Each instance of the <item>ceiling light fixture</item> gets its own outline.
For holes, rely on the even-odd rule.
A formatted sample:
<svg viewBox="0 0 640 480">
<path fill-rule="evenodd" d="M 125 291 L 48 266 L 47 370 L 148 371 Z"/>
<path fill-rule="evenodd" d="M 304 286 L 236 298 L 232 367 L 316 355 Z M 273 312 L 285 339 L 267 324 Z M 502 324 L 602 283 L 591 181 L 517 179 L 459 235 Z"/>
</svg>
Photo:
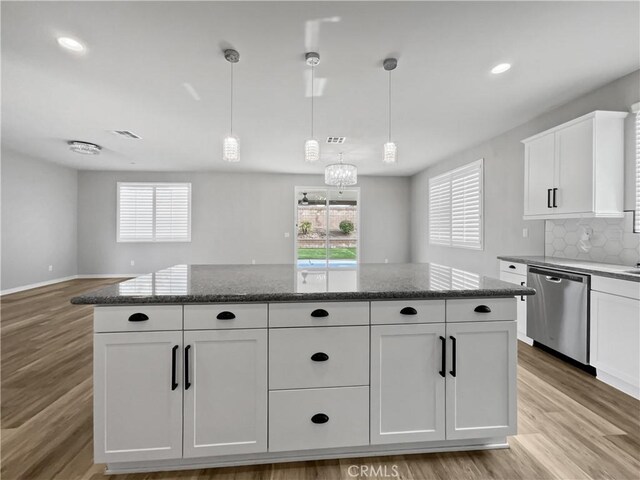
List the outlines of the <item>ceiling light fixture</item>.
<svg viewBox="0 0 640 480">
<path fill-rule="evenodd" d="M 355 185 L 357 182 L 357 167 L 352 164 L 345 164 L 343 161 L 343 154 L 342 151 L 339 155 L 339 162 L 334 164 L 327 165 L 325 169 L 325 184 L 338 187 L 341 193 L 346 185 L 347 186 Z"/>
<path fill-rule="evenodd" d="M 494 74 L 498 74 L 503 73 L 507 71 L 511 68 L 511 64 L 507 63 L 502 63 L 495 66 L 491 69 L 491 73 Z"/>
<path fill-rule="evenodd" d="M 239 161 L 239 139 L 233 135 L 233 65 L 239 61 L 239 54 L 236 50 L 230 49 L 224 50 L 224 56 L 231 66 L 231 72 L 230 79 L 231 77 L 230 98 L 230 134 L 225 137 L 223 144 L 223 161 L 234 163 Z"/>
<path fill-rule="evenodd" d="M 75 39 L 70 37 L 57 37 L 57 41 L 59 45 L 68 50 L 79 53 L 85 51 L 85 47 L 82 43 Z"/>
<path fill-rule="evenodd" d="M 320 159 L 320 148 L 318 140 L 314 136 L 314 98 L 315 94 L 314 87 L 314 67 L 320 63 L 320 55 L 316 52 L 308 52 L 305 56 L 307 65 L 311 66 L 311 136 L 305 143 L 304 149 L 305 155 L 305 161 L 310 163 L 315 162 Z"/>
<path fill-rule="evenodd" d="M 397 161 L 397 145 L 391 141 L 391 71 L 397 67 L 397 58 L 388 58 L 383 61 L 384 70 L 389 72 L 388 83 L 389 88 L 388 91 L 388 140 L 384 145 L 384 149 L 383 162 L 387 164 L 395 164 Z"/>
<path fill-rule="evenodd" d="M 96 144 L 80 141 L 68 141 L 69 149 L 76 153 L 87 155 L 98 155 L 102 149 L 102 147 Z"/>
</svg>

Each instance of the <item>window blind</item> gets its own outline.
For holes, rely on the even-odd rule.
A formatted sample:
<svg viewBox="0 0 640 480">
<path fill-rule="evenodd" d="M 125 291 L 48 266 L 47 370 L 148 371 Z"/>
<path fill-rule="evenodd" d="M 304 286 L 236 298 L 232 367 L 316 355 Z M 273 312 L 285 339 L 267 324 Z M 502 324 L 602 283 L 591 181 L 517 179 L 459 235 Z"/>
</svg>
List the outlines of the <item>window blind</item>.
<svg viewBox="0 0 640 480">
<path fill-rule="evenodd" d="M 118 226 L 117 241 L 122 242 L 167 242 L 190 241 L 191 213 L 191 183 L 118 183 Z"/>
<path fill-rule="evenodd" d="M 635 129 L 636 151 L 636 165 L 635 186 L 636 194 L 635 217 L 635 226 L 634 231 L 640 233 L 640 112 L 636 112 L 635 119 Z"/>
<path fill-rule="evenodd" d="M 432 244 L 474 249 L 483 249 L 482 211 L 483 207 L 483 159 L 475 162 L 430 179 L 429 186 L 429 240 Z"/>
</svg>

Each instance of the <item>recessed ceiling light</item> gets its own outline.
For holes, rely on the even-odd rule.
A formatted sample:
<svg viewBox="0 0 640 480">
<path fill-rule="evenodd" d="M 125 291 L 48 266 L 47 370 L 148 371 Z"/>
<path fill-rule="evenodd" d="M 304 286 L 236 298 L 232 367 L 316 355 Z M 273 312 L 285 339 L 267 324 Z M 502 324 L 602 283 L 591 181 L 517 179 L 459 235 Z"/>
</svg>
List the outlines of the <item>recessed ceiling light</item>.
<svg viewBox="0 0 640 480">
<path fill-rule="evenodd" d="M 491 73 L 494 74 L 498 74 L 503 73 L 507 71 L 511 68 L 511 64 L 507 63 L 502 63 L 495 66 L 491 69 Z"/>
<path fill-rule="evenodd" d="M 70 150 L 76 153 L 87 155 L 98 155 L 103 147 L 93 143 L 78 141 L 68 141 L 68 143 Z"/>
<path fill-rule="evenodd" d="M 75 52 L 82 52 L 85 50 L 85 46 L 82 43 L 75 39 L 70 37 L 58 37 L 57 40 L 59 45 L 68 50 Z"/>
</svg>

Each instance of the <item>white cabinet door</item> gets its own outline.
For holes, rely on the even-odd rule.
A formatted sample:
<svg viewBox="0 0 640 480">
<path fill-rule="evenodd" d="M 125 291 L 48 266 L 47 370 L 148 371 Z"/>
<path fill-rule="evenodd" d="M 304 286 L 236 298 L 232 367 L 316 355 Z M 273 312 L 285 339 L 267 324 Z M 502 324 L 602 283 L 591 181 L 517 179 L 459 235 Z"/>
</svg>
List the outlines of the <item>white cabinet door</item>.
<svg viewBox="0 0 640 480">
<path fill-rule="evenodd" d="M 182 458 L 182 390 L 181 371 L 182 331 L 166 332 L 114 333 L 100 333 L 94 335 L 94 455 L 95 463 L 103 463 L 171 459 Z"/>
<path fill-rule="evenodd" d="M 524 215 L 539 215 L 552 213 L 552 209 L 549 207 L 550 191 L 554 186 L 555 144 L 554 134 L 552 133 L 529 142 L 525 146 L 525 186 Z"/>
<path fill-rule="evenodd" d="M 184 331 L 185 356 L 184 407 L 184 458 L 208 456 L 263 452 L 267 452 L 267 329 Z"/>
<path fill-rule="evenodd" d="M 445 333 L 445 323 L 435 324 L 390 325 L 371 327 L 371 444 L 382 444 L 441 440 L 445 439 L 445 425 L 444 402 L 445 402 L 443 353 Z"/>
<path fill-rule="evenodd" d="M 640 301 L 635 299 L 600 292 L 592 291 L 591 298 L 591 317 L 590 362 L 597 370 L 598 377 L 608 383 L 639 399 L 640 395 Z"/>
<path fill-rule="evenodd" d="M 590 118 L 557 131 L 555 140 L 556 144 L 556 179 L 553 187 L 557 188 L 555 195 L 555 207 L 551 213 L 559 214 L 592 212 L 594 208 L 593 201 L 593 160 L 594 150 L 593 119 Z"/>
<path fill-rule="evenodd" d="M 502 321 L 498 322 L 447 323 L 448 351 L 451 351 L 446 383 L 446 439 L 457 439 L 497 437 L 516 434 L 516 366 L 517 362 L 516 343 L 516 321 Z"/>
<path fill-rule="evenodd" d="M 532 345 L 532 340 L 526 335 L 527 317 L 527 296 L 516 297 L 517 301 L 517 329 L 518 339 L 526 342 Z M 522 286 L 526 286 L 526 276 L 503 271 L 500 271 L 500 279 L 507 282 Z M 526 265 L 525 270 L 526 272 Z"/>
</svg>

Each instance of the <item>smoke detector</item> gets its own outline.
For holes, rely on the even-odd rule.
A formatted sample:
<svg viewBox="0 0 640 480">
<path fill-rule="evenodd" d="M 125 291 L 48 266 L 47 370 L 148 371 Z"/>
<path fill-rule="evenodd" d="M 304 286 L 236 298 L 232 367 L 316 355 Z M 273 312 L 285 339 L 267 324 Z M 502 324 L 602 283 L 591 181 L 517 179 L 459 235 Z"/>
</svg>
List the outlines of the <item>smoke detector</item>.
<svg viewBox="0 0 640 480">
<path fill-rule="evenodd" d="M 76 153 L 87 155 L 97 155 L 101 152 L 102 147 L 96 144 L 80 141 L 68 141 L 69 149 Z"/>
<path fill-rule="evenodd" d="M 328 136 L 326 142 L 328 144 L 342 144 L 345 142 L 346 138 L 347 137 L 339 136 Z"/>
<path fill-rule="evenodd" d="M 133 139 L 140 139 L 142 138 L 138 135 L 128 130 L 115 130 L 111 132 L 116 135 L 122 136 L 126 138 Z"/>
</svg>

